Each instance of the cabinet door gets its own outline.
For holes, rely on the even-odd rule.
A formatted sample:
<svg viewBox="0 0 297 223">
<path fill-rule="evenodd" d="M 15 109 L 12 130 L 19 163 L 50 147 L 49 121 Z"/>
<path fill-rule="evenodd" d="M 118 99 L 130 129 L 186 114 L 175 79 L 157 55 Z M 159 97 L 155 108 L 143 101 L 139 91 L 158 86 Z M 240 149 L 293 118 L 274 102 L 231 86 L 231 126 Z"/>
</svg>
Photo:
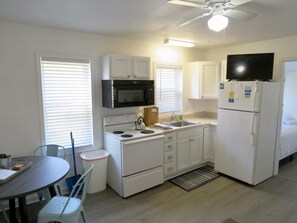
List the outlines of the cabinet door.
<svg viewBox="0 0 297 223">
<path fill-rule="evenodd" d="M 189 161 L 190 155 L 190 146 L 189 139 L 185 139 L 183 140 L 179 140 L 178 144 L 177 153 L 177 169 L 179 170 L 183 170 L 191 166 Z"/>
<path fill-rule="evenodd" d="M 218 91 L 220 79 L 220 63 L 216 62 L 202 62 L 200 68 L 201 76 L 201 86 L 200 90 L 201 98 L 211 99 L 214 98 L 218 98 Z"/>
<path fill-rule="evenodd" d="M 189 73 L 191 80 L 191 98 L 196 99 L 214 99 L 218 98 L 218 93 L 219 83 L 221 80 L 221 73 L 220 75 L 221 66 L 220 62 L 212 61 L 202 61 L 198 62 L 195 62 L 189 63 L 188 67 Z"/>
<path fill-rule="evenodd" d="M 227 71 L 227 60 L 223 60 L 222 62 L 221 60 L 221 81 L 227 81 L 226 77 Z"/>
<path fill-rule="evenodd" d="M 132 77 L 132 59 L 130 56 L 120 55 L 111 55 L 110 58 L 110 77 L 114 79 L 120 78 L 121 79 L 128 79 Z"/>
<path fill-rule="evenodd" d="M 190 155 L 189 160 L 190 162 L 190 166 L 194 166 L 200 163 L 201 163 L 202 159 L 202 155 L 203 141 L 202 137 L 197 137 L 195 138 L 189 139 Z"/>
<path fill-rule="evenodd" d="M 178 144 L 178 150 L 177 148 L 178 153 L 177 158 L 177 166 L 178 170 L 183 170 L 188 168 L 199 164 L 202 160 L 202 150 L 203 142 L 202 137 L 197 137 L 193 138 L 181 140 L 180 140 Z"/>
<path fill-rule="evenodd" d="M 207 161 L 214 162 L 215 153 L 216 141 L 216 128 L 215 126 L 211 126 L 209 127 L 205 127 L 203 131 L 204 131 L 204 140 L 203 149 L 203 161 Z"/>
<path fill-rule="evenodd" d="M 150 58 L 148 57 L 138 57 L 134 56 L 133 59 L 133 78 L 136 79 L 150 79 Z"/>
</svg>

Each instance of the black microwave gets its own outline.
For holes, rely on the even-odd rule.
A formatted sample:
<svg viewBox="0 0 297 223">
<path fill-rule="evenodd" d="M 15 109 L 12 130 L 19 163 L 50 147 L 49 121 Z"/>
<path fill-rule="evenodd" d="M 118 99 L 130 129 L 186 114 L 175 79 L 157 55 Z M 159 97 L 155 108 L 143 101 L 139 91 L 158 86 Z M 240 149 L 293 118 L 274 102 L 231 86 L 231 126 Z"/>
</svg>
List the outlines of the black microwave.
<svg viewBox="0 0 297 223">
<path fill-rule="evenodd" d="M 103 107 L 112 108 L 132 107 L 141 106 L 154 105 L 154 80 L 102 80 L 102 99 Z"/>
</svg>

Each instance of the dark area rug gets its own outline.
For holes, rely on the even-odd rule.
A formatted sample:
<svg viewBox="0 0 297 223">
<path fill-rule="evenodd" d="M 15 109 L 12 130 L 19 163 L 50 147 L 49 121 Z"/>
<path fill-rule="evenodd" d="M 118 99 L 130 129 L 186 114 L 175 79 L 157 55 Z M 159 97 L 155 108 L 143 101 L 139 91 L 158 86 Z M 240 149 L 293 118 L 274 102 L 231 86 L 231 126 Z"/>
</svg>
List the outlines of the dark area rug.
<svg viewBox="0 0 297 223">
<path fill-rule="evenodd" d="M 238 222 L 232 219 L 233 218 L 229 218 L 227 219 L 221 223 L 236 223 Z"/>
<path fill-rule="evenodd" d="M 214 172 L 213 167 L 209 166 L 206 166 L 202 167 L 182 175 L 174 178 L 170 180 L 170 182 L 189 192 L 190 191 L 199 187 L 219 177 L 220 175 Z"/>
</svg>

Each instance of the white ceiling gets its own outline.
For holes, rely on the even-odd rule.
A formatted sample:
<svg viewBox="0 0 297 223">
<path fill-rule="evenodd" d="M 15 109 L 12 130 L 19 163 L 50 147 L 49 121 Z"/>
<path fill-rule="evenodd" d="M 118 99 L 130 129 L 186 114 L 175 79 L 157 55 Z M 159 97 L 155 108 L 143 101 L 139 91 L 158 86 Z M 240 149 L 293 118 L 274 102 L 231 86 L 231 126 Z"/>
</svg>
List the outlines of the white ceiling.
<svg viewBox="0 0 297 223">
<path fill-rule="evenodd" d="M 226 30 L 219 33 L 210 32 L 207 27 L 207 17 L 197 21 L 185 27 L 176 27 L 177 24 L 203 13 L 204 11 L 200 9 L 186 6 L 168 4 L 166 0 L 0 0 L 0 21 L 7 21 L 79 31 L 95 33 L 103 35 L 149 42 L 156 43 L 163 43 L 164 39 L 168 38 L 193 40 L 198 48 L 212 48 L 263 40 L 277 38 L 286 36 L 297 35 L 297 0 L 256 0 L 237 7 L 240 10 L 257 13 L 257 17 L 248 21 L 229 19 L 229 25 Z"/>
</svg>

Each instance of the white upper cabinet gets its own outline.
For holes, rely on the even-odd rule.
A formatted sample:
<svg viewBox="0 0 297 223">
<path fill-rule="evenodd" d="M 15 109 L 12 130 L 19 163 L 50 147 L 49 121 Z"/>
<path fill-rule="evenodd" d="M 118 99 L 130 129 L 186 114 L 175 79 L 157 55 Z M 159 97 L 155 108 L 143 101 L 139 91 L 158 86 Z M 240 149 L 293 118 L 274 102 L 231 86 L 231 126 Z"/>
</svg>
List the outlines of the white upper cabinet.
<svg viewBox="0 0 297 223">
<path fill-rule="evenodd" d="M 123 55 L 105 55 L 103 58 L 103 79 L 121 79 L 125 80 L 134 79 L 140 79 L 149 80 L 150 78 L 150 58 L 148 57 L 131 56 Z"/>
<path fill-rule="evenodd" d="M 221 81 L 227 81 L 226 77 L 227 71 L 227 60 L 222 60 L 221 63 Z"/>
<path fill-rule="evenodd" d="M 218 97 L 218 91 L 219 83 L 221 80 L 221 64 L 220 62 L 212 61 L 197 61 L 199 62 L 194 62 L 190 63 L 188 68 L 191 80 L 191 98 L 196 99 L 217 99 Z"/>
<path fill-rule="evenodd" d="M 150 58 L 148 57 L 144 57 L 134 56 L 133 59 L 133 77 L 136 79 L 150 79 Z"/>
</svg>

